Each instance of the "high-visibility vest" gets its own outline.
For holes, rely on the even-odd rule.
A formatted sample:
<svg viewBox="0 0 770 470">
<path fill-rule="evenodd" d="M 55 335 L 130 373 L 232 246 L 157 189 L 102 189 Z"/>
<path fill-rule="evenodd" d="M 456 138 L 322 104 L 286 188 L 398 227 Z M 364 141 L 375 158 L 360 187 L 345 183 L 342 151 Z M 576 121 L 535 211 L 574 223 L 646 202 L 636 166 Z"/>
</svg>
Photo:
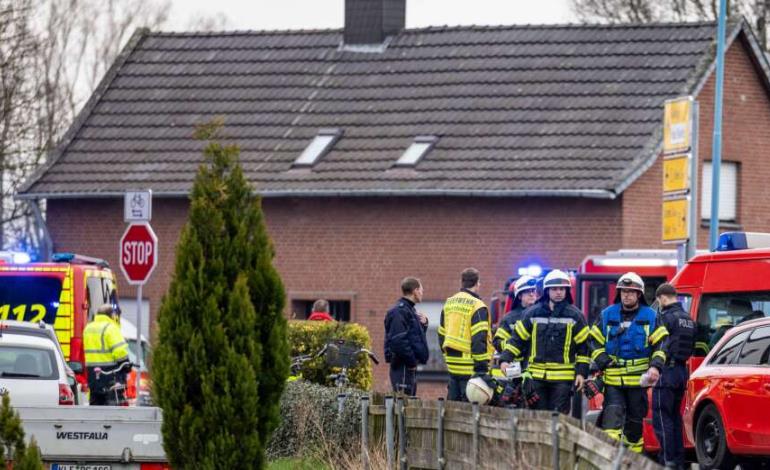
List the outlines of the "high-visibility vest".
<svg viewBox="0 0 770 470">
<path fill-rule="evenodd" d="M 448 348 L 465 353 L 471 353 L 472 327 L 472 317 L 475 312 L 482 308 L 487 308 L 486 304 L 481 300 L 463 291 L 461 291 L 449 298 L 448 298 L 443 307 L 444 317 L 444 329 L 445 333 L 444 342 L 442 346 L 444 350 Z M 494 350 L 491 340 L 491 323 L 488 315 L 488 331 L 490 332 L 487 336 L 487 352 L 491 354 Z"/>
<path fill-rule="evenodd" d="M 87 325 L 83 333 L 83 339 L 86 365 L 89 367 L 102 367 L 115 366 L 118 362 L 128 358 L 128 345 L 121 333 L 120 328 L 116 322 L 111 319 L 108 315 L 101 314 L 97 314 L 92 322 Z"/>
</svg>

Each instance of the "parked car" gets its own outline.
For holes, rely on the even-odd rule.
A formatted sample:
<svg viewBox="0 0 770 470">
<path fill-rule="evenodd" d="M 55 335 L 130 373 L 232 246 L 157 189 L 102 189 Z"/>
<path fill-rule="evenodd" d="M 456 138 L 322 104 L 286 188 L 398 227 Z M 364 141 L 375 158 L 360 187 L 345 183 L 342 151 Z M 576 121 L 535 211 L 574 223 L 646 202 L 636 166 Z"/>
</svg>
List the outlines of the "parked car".
<svg viewBox="0 0 770 470">
<path fill-rule="evenodd" d="M 129 359 L 131 363 L 135 365 L 128 376 L 127 381 L 127 391 L 126 395 L 131 406 L 152 406 L 151 391 L 150 393 L 151 382 L 149 372 L 147 366 L 147 359 L 151 352 L 150 346 L 145 335 L 141 336 L 143 348 L 143 354 L 141 359 L 137 358 L 137 330 L 135 325 L 123 317 L 120 322 L 122 335 L 128 344 L 129 350 Z M 141 367 L 140 386 L 138 394 L 136 388 L 136 376 L 139 364 Z"/>
<path fill-rule="evenodd" d="M 725 331 L 723 336 L 712 349 L 698 369 L 692 374 L 688 383 L 684 416 L 685 431 L 689 440 L 694 443 L 698 461 L 702 469 L 732 469 L 739 463 L 742 469 L 760 467 L 763 460 L 770 458 L 770 318 L 761 318 L 743 322 Z"/>
<path fill-rule="evenodd" d="M 74 405 L 79 391 L 75 373 L 65 361 L 63 353 L 52 327 L 42 322 L 35 323 L 5 320 L 0 323 L 0 394 L 9 394 L 13 406 L 27 406 Z"/>
</svg>

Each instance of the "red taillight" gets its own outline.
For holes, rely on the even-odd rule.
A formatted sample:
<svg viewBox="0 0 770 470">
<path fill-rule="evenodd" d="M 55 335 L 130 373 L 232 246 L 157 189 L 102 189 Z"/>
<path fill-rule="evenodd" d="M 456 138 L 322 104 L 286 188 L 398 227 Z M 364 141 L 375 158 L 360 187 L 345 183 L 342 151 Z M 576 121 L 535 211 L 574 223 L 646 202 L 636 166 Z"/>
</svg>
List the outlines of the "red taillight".
<svg viewBox="0 0 770 470">
<path fill-rule="evenodd" d="M 59 405 L 74 405 L 74 395 L 69 385 L 65 384 L 59 384 Z"/>
<path fill-rule="evenodd" d="M 165 463 L 143 463 L 139 466 L 141 470 L 170 470 L 171 468 L 169 464 Z"/>
</svg>

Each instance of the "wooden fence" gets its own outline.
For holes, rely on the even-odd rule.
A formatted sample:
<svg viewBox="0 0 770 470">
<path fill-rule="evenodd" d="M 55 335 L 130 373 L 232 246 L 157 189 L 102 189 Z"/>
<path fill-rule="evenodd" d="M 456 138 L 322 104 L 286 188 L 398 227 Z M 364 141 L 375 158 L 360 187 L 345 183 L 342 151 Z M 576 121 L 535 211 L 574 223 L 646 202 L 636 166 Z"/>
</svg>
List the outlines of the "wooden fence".
<svg viewBox="0 0 770 470">
<path fill-rule="evenodd" d="M 542 411 L 497 408 L 465 403 L 413 399 L 397 399 L 380 397 L 362 400 L 362 429 L 369 429 L 363 441 L 362 456 L 364 468 L 369 468 L 368 459 L 370 443 L 384 443 L 390 468 L 407 469 L 475 469 L 480 468 L 499 469 L 550 469 L 579 470 L 588 469 L 615 470 L 619 469 L 650 470 L 660 468 L 656 463 L 645 457 L 628 451 L 592 425 L 561 414 Z"/>
</svg>

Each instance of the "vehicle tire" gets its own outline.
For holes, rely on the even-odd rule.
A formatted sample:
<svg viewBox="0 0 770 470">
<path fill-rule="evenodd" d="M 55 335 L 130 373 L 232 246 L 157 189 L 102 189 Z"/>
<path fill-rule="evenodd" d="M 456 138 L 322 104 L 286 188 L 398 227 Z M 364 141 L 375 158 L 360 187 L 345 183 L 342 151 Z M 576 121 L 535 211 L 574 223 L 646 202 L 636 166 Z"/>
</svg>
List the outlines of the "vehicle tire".
<svg viewBox="0 0 770 470">
<path fill-rule="evenodd" d="M 730 470 L 734 469 L 736 465 L 736 461 L 728 449 L 726 441 L 724 424 L 715 406 L 713 405 L 707 405 L 698 416 L 695 435 L 696 439 L 695 445 L 698 462 L 701 469 L 712 470 L 710 469 Z"/>
</svg>

